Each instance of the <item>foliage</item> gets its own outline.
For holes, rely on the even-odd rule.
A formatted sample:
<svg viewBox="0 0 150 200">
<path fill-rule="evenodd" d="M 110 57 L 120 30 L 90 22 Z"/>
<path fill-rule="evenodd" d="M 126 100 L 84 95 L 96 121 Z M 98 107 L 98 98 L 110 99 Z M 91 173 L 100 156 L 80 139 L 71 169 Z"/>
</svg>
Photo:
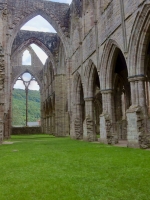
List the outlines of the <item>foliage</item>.
<svg viewBox="0 0 150 200">
<path fill-rule="evenodd" d="M 150 175 L 150 152 L 145 150 L 115 147 L 96 143 L 89 143 L 81 141 L 73 140 L 69 138 L 56 138 L 52 136 L 44 135 L 29 135 L 27 136 L 13 136 L 11 140 L 15 144 L 9 145 L 4 145 L 0 146 L 0 156 L 1 160 L 0 165 L 0 188 L 1 200 L 36 200 L 59 200 L 127 200 L 131 199 L 136 200 L 145 200 L 150 198 L 150 183 L 149 179 Z"/>
<path fill-rule="evenodd" d="M 25 125 L 26 117 L 26 95 L 24 90 L 20 89 L 14 89 L 13 92 L 13 98 L 12 102 L 13 110 L 12 109 L 13 115 L 13 125 Z M 28 99 L 28 121 L 30 122 L 34 122 L 40 119 L 40 92 L 38 91 L 29 90 Z"/>
</svg>

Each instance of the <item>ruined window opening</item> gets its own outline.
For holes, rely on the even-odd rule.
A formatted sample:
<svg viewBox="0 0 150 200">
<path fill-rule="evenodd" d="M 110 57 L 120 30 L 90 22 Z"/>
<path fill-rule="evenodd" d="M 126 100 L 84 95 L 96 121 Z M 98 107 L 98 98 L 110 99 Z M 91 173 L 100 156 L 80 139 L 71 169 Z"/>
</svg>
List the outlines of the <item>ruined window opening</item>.
<svg viewBox="0 0 150 200">
<path fill-rule="evenodd" d="M 30 126 L 37 123 L 36 127 L 37 126 L 40 125 L 40 121 L 41 115 L 40 110 L 40 98 L 36 96 L 35 95 L 31 90 L 39 90 L 39 86 L 34 76 L 27 72 L 21 74 L 17 80 L 14 86 L 14 89 L 21 89 L 25 91 L 18 91 L 18 93 L 14 95 L 18 95 L 17 101 L 17 105 L 14 100 L 15 99 L 13 95 L 13 98 L 13 120 L 12 125 L 23 126 Z M 33 114 L 33 110 L 35 110 L 35 109 L 32 108 L 35 106 L 36 106 L 36 110 L 38 109 L 39 109 L 35 114 Z M 12 92 L 15 93 L 15 91 Z M 21 101 L 22 103 L 22 104 L 20 103 Z M 22 118 L 22 120 L 19 119 Z M 38 93 L 37 91 L 36 94 Z M 36 105 L 37 104 L 39 105 Z M 22 107 L 24 108 L 21 108 Z"/>
<path fill-rule="evenodd" d="M 29 51 L 27 50 L 26 49 L 23 53 L 22 58 L 22 65 L 27 65 L 31 66 L 32 62 L 31 59 L 31 55 Z"/>
<path fill-rule="evenodd" d="M 42 32 L 47 32 L 56 33 L 56 31 L 50 23 L 44 18 L 40 15 L 38 15 L 34 17 L 26 23 L 21 27 L 21 30 L 35 31 Z"/>
<path fill-rule="evenodd" d="M 33 50 L 42 63 L 44 65 L 48 57 L 46 53 L 39 47 L 37 45 L 33 43 L 33 44 L 30 45 Z"/>
</svg>

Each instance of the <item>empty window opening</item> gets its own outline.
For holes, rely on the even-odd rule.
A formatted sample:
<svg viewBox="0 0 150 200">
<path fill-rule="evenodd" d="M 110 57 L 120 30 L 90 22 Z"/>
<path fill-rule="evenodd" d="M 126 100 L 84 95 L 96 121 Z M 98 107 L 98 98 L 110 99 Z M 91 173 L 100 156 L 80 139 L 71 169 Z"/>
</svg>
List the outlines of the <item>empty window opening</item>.
<svg viewBox="0 0 150 200">
<path fill-rule="evenodd" d="M 50 23 L 41 16 L 39 15 L 37 15 L 37 16 L 28 21 L 26 24 L 21 27 L 21 30 L 23 30 L 36 31 L 41 32 L 47 32 L 56 33 L 56 31 L 50 24 Z"/>
<path fill-rule="evenodd" d="M 31 65 L 31 55 L 29 51 L 27 50 L 25 50 L 22 57 L 22 65 Z"/>
<path fill-rule="evenodd" d="M 43 64 L 44 65 L 48 57 L 46 53 L 39 47 L 35 44 L 32 44 L 30 45 L 31 47 L 34 51 Z"/>
<path fill-rule="evenodd" d="M 24 74 L 20 75 L 20 76 L 17 80 L 14 86 L 12 102 L 12 108 L 13 106 L 12 113 L 12 125 L 15 126 L 40 126 L 40 121 L 41 116 L 40 109 L 41 104 L 40 101 L 40 95 L 39 86 L 36 80 L 30 73 L 26 72 Z"/>
</svg>

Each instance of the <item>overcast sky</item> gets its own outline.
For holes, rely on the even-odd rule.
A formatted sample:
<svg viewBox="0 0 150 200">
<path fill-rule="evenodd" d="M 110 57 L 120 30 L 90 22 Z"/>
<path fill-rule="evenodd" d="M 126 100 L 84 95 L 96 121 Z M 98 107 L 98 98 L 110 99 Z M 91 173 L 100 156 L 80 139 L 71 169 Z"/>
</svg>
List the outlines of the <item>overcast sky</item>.
<svg viewBox="0 0 150 200">
<path fill-rule="evenodd" d="M 38 15 L 26 23 L 21 29 L 22 30 L 36 31 L 45 32 L 51 32 L 56 33 L 55 29 L 42 17 Z M 47 58 L 47 56 L 43 50 L 36 45 L 35 44 L 31 44 L 32 49 L 33 49 L 44 65 Z M 30 60 L 31 60 L 29 53 L 30 52 L 25 52 L 23 59 L 23 64 L 26 65 L 30 64 Z M 14 84 L 14 88 L 17 88 L 24 89 L 24 86 L 22 82 L 21 81 L 17 81 L 15 85 Z M 34 90 L 39 90 L 39 88 L 38 84 L 34 81 L 29 88 L 29 89 Z M 69 4 L 73 1 L 71 0 L 50 0 L 54 2 L 67 3 Z"/>
</svg>

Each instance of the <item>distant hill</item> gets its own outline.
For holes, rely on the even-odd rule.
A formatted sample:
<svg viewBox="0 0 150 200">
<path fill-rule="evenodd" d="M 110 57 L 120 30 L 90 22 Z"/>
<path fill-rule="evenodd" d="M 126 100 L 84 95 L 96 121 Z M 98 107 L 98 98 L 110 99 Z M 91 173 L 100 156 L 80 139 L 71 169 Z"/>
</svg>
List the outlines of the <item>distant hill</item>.
<svg viewBox="0 0 150 200">
<path fill-rule="evenodd" d="M 26 95 L 24 90 L 20 89 L 14 89 L 13 92 L 12 106 L 13 108 L 12 112 L 13 120 L 12 124 L 15 125 L 25 125 L 26 117 Z M 34 122 L 40 119 L 40 92 L 38 91 L 29 90 L 28 99 L 28 121 L 30 122 Z"/>
</svg>

